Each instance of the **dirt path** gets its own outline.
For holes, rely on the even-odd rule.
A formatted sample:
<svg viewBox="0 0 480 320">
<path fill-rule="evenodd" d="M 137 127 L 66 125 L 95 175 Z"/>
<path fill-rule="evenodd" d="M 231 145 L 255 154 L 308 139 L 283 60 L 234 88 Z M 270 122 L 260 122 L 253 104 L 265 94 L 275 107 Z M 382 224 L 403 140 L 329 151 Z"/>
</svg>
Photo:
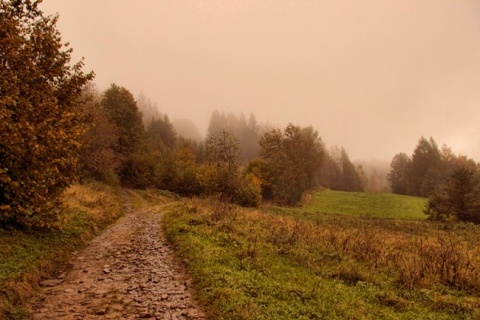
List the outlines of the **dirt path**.
<svg viewBox="0 0 480 320">
<path fill-rule="evenodd" d="M 174 260 L 172 250 L 167 243 L 161 225 L 163 214 L 168 205 L 139 210 L 131 210 L 115 224 L 90 243 L 88 247 L 76 255 L 71 261 L 72 268 L 57 279 L 52 279 L 41 282 L 44 287 L 30 307 L 32 319 L 152 319 L 207 319 L 193 300 L 189 291 L 189 283 L 182 269 Z"/>
</svg>

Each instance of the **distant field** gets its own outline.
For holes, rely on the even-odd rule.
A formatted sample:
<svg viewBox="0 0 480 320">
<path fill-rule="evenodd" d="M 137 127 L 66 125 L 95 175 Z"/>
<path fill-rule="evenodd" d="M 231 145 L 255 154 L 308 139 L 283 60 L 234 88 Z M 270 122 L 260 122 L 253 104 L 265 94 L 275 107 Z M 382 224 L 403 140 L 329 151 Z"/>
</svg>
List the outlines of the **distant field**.
<svg viewBox="0 0 480 320">
<path fill-rule="evenodd" d="M 326 190 L 319 192 L 315 192 L 310 200 L 302 209 L 310 213 L 334 213 L 354 215 L 368 215 L 376 217 L 380 217 L 400 219 L 426 219 L 426 215 L 422 212 L 428 199 L 423 198 L 382 193 L 371 193 L 349 192 Z"/>
</svg>

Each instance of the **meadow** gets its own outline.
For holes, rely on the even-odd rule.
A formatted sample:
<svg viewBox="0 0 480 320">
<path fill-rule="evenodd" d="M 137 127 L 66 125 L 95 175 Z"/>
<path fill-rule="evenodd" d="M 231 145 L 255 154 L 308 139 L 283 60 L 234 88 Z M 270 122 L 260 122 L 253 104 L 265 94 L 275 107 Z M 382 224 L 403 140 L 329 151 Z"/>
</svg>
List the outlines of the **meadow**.
<svg viewBox="0 0 480 320">
<path fill-rule="evenodd" d="M 343 191 L 324 190 L 324 191 L 314 193 L 302 209 L 307 212 L 318 213 L 334 213 L 375 217 L 399 219 L 417 219 L 421 220 L 427 218 L 423 211 L 428 200 L 424 198 L 384 193 L 347 192 Z"/>
<path fill-rule="evenodd" d="M 169 239 L 176 247 L 191 275 L 200 300 L 212 319 L 474 319 L 480 317 L 480 252 L 476 245 L 480 239 L 480 228 L 470 224 L 440 224 L 429 221 L 420 215 L 423 199 L 377 195 L 340 193 L 328 191 L 324 194 L 314 194 L 307 205 L 301 208 L 268 207 L 260 209 L 244 209 L 214 200 L 193 199 L 179 205 L 165 217 L 165 226 Z M 357 214 L 351 203 L 363 203 L 361 197 L 372 203 L 383 201 L 388 209 L 383 218 L 380 209 L 370 210 L 361 204 Z M 345 207 L 331 205 L 340 198 Z M 416 208 L 411 210 L 405 213 L 402 208 Z M 322 198 L 331 200 L 320 203 Z"/>
</svg>

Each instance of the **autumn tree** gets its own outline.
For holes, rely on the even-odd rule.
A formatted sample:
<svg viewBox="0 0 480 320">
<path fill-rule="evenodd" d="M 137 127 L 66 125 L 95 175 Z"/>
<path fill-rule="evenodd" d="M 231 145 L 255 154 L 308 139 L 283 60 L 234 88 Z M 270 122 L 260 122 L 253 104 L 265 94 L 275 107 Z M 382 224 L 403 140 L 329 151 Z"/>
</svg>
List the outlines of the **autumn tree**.
<svg viewBox="0 0 480 320">
<path fill-rule="evenodd" d="M 132 94 L 125 88 L 112 84 L 111 87 L 104 92 L 100 105 L 110 121 L 114 124 L 118 133 L 118 145 L 115 151 L 119 156 L 121 163 L 119 173 L 122 183 L 130 186 L 145 187 L 148 183 L 148 177 L 153 169 L 153 164 L 151 159 L 145 153 L 145 130 L 142 121 L 141 114 L 138 109 L 136 102 Z"/>
<path fill-rule="evenodd" d="M 266 132 L 260 139 L 260 156 L 264 162 L 266 185 L 271 186 L 273 199 L 279 203 L 290 205 L 295 205 L 300 201 L 305 191 L 309 190 L 315 187 L 319 184 L 318 177 L 324 155 L 324 146 L 317 132 L 310 127 L 304 128 L 290 124 L 283 131 L 277 130 Z"/>
<path fill-rule="evenodd" d="M 93 78 L 93 73 L 86 74 L 82 71 L 83 61 L 70 65 L 72 49 L 62 42 L 61 36 L 56 27 L 58 16 L 45 16 L 38 6 L 41 1 L 19 0 L 17 1 L 0 1 L 0 224 L 16 223 L 24 226 L 41 227 L 51 227 L 56 225 L 60 196 L 64 189 L 78 178 L 78 154 L 80 147 L 80 138 L 84 131 L 87 118 L 83 112 L 78 99 L 86 83 Z"/>
<path fill-rule="evenodd" d="M 327 152 L 324 159 L 320 173 L 320 179 L 322 186 L 334 190 L 343 190 L 343 176 L 341 167 L 330 153 L 331 152 Z"/>
<path fill-rule="evenodd" d="M 137 97 L 137 106 L 142 115 L 142 119 L 145 126 L 148 126 L 152 119 L 156 119 L 160 117 L 161 115 L 158 109 L 158 106 L 149 99 L 147 98 L 143 92 L 141 92 Z"/>
<path fill-rule="evenodd" d="M 83 94 L 84 98 L 84 108 L 86 113 L 90 114 L 93 120 L 83 138 L 83 146 L 80 153 L 81 173 L 83 179 L 92 179 L 113 185 L 117 185 L 119 183 L 117 174 L 121 163 L 120 158 L 116 152 L 119 146 L 118 131 L 117 127 L 108 117 L 105 111 L 100 108 L 100 95 L 95 88 L 88 86 Z"/>
<path fill-rule="evenodd" d="M 364 187 L 366 184 L 366 178 L 362 166 L 355 167 L 344 147 L 332 146 L 329 151 L 325 156 L 325 160 L 322 164 L 322 169 L 320 172 L 320 181 L 323 186 L 334 190 L 351 191 L 363 191 Z"/>
<path fill-rule="evenodd" d="M 234 200 L 239 180 L 240 152 L 240 148 L 238 140 L 232 133 L 223 130 L 215 134 L 211 134 L 206 141 L 205 146 L 206 154 L 206 158 L 210 168 L 211 180 L 206 187 L 211 190 L 209 193 L 219 193 L 225 198 L 229 200 Z"/>
<path fill-rule="evenodd" d="M 230 132 L 238 139 L 240 146 L 240 154 L 242 161 L 248 161 L 252 160 L 258 156 L 259 147 L 258 143 L 260 136 L 260 128 L 254 115 L 250 114 L 248 120 L 242 112 L 239 117 L 232 113 L 226 113 L 215 110 L 211 116 L 207 132 L 207 140 L 209 136 L 217 134 L 223 130 Z"/>
</svg>

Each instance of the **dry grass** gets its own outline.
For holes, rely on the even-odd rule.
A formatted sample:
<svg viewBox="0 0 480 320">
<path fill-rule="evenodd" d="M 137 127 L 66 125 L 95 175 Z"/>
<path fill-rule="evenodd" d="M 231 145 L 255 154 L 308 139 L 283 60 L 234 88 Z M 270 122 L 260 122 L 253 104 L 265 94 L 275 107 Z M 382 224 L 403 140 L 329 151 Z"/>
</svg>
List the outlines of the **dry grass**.
<svg viewBox="0 0 480 320">
<path fill-rule="evenodd" d="M 480 239 L 480 227 L 469 224 L 446 225 L 426 221 L 397 220 L 332 214 L 302 215 L 296 209 L 279 215 L 277 209 L 253 210 L 243 209 L 216 202 L 194 199 L 168 218 L 167 229 L 172 239 L 182 245 L 180 252 L 187 256 L 195 254 L 188 249 L 202 243 L 205 257 L 210 249 L 212 256 L 208 261 L 202 256 L 191 258 L 193 270 L 203 276 L 196 280 L 207 288 L 213 287 L 225 268 L 225 264 L 251 267 L 262 274 L 271 276 L 277 262 L 282 260 L 284 265 L 292 263 L 309 274 L 303 286 L 320 281 L 339 281 L 355 292 L 366 285 L 365 300 L 354 303 L 369 305 L 365 318 L 372 318 L 376 312 L 387 317 L 409 317 L 418 313 L 418 318 L 474 318 L 480 316 L 480 249 L 477 245 Z M 237 306 L 242 298 L 252 304 L 256 299 L 240 288 L 229 292 L 232 301 L 224 302 L 231 308 L 221 307 L 210 312 L 221 318 L 227 311 L 229 316 L 234 317 L 233 309 L 238 310 L 240 319 L 246 306 Z M 232 278 L 228 284 L 223 284 L 226 288 L 235 287 L 249 273 L 241 268 L 238 278 Z M 217 264 L 210 261 L 227 247 L 234 253 L 226 253 Z M 341 303 L 338 310 L 331 306 L 335 314 L 354 312 Z M 275 305 L 279 301 L 273 296 L 264 299 Z M 277 286 L 266 280 L 266 286 Z M 209 297 L 205 303 L 215 304 Z M 208 264 L 208 269 L 202 269 L 202 264 Z M 218 274 L 212 273 L 212 269 L 220 270 Z M 332 291 L 331 297 L 339 294 Z M 209 274 L 213 274 L 211 280 L 207 278 Z"/>
<path fill-rule="evenodd" d="M 39 280 L 52 276 L 58 269 L 64 265 L 73 251 L 78 250 L 109 224 L 116 220 L 123 212 L 123 207 L 119 189 L 116 189 L 99 184 L 91 184 L 87 185 L 76 185 L 67 190 L 64 197 L 65 209 L 62 214 L 63 226 L 61 230 L 34 231 L 26 232 L 15 230 L 0 230 L 0 319 L 20 319 L 25 315 L 22 306 L 38 286 Z"/>
</svg>

